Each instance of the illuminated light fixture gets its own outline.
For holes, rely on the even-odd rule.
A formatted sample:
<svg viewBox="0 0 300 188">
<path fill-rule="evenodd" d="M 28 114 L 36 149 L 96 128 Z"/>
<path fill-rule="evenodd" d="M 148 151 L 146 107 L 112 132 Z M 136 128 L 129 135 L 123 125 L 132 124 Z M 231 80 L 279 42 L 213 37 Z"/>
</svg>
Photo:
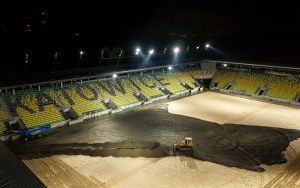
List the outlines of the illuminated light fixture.
<svg viewBox="0 0 300 188">
<path fill-rule="evenodd" d="M 200 47 L 198 46 L 196 46 L 197 51 Z"/>
<path fill-rule="evenodd" d="M 81 57 L 84 53 L 81 49 L 79 53 L 81 55 Z"/>
<path fill-rule="evenodd" d="M 223 64 L 224 67 L 227 67 L 227 64 Z"/>
<path fill-rule="evenodd" d="M 150 49 L 152 50 L 149 50 L 149 54 L 151 55 L 154 54 L 154 49 Z"/>
<path fill-rule="evenodd" d="M 141 51 L 141 49 L 140 48 L 136 48 L 135 53 L 137 56 Z"/>
<path fill-rule="evenodd" d="M 169 65 L 168 70 L 172 70 L 173 68 L 174 67 L 170 66 Z"/>
<path fill-rule="evenodd" d="M 206 50 L 207 49 L 211 47 L 209 43 L 206 43 L 205 46 Z"/>
<path fill-rule="evenodd" d="M 173 51 L 175 54 L 179 53 L 180 50 L 179 47 L 175 47 L 174 46 Z"/>
<path fill-rule="evenodd" d="M 112 76 L 112 78 L 117 78 L 117 74 L 115 72 Z"/>
</svg>

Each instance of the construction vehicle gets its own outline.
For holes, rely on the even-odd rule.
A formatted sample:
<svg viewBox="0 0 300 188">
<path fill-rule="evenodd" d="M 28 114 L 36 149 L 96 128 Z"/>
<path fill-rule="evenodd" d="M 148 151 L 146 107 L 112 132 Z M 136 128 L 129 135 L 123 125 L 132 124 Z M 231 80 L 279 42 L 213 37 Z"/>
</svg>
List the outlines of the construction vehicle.
<svg viewBox="0 0 300 188">
<path fill-rule="evenodd" d="M 174 144 L 173 147 L 173 155 L 179 155 L 179 153 L 193 153 L 193 141 L 192 137 L 185 137 L 185 139 L 181 139 L 178 143 L 179 144 Z"/>
</svg>

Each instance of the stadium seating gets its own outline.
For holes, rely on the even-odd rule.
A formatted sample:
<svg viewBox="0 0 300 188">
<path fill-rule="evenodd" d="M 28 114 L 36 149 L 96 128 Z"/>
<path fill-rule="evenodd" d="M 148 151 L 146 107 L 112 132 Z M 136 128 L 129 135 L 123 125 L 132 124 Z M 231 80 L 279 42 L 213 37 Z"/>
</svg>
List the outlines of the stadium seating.
<svg viewBox="0 0 300 188">
<path fill-rule="evenodd" d="M 215 82 L 218 83 L 217 87 L 223 89 L 224 89 L 224 88 L 228 83 L 233 82 L 237 79 L 238 75 L 238 72 L 232 71 L 228 71 L 220 70 L 222 71 L 217 71 L 215 74 Z"/>
<path fill-rule="evenodd" d="M 148 99 L 154 98 L 157 97 L 162 96 L 165 94 L 160 90 L 159 86 L 156 85 L 153 79 L 154 78 L 144 77 L 139 77 L 135 76 L 130 79 L 140 88 L 141 93 Z"/>
<path fill-rule="evenodd" d="M 223 89 L 229 82 L 234 83 L 233 90 L 246 92 L 248 94 L 255 94 L 259 88 L 266 88 L 267 90 L 266 95 L 272 97 L 290 100 L 294 100 L 300 92 L 300 79 L 294 76 L 266 74 L 261 73 L 249 72 L 241 72 L 225 70 L 221 70 L 216 72 L 215 77 L 216 82 L 219 82 L 217 87 Z"/>
<path fill-rule="evenodd" d="M 0 104 L 0 136 L 3 135 L 3 134 L 6 129 L 6 128 L 4 124 L 5 120 L 9 119 L 8 118 L 8 115 L 6 111 L 7 110 L 5 110 L 3 105 L 4 105 L 1 101 Z"/>
<path fill-rule="evenodd" d="M 255 94 L 255 93 L 260 87 L 264 87 L 266 85 L 268 78 L 268 76 L 264 74 L 252 73 L 245 72 L 241 72 L 237 74 L 237 77 L 235 81 L 236 85 L 234 86 L 234 90 L 239 91 L 243 91 L 247 93 L 248 94 Z"/>
<path fill-rule="evenodd" d="M 300 77 L 262 73 L 248 72 L 248 69 L 242 70 L 229 70 L 223 68 L 215 72 L 209 71 L 202 71 L 198 69 L 175 69 L 163 72 L 140 73 L 123 76 L 113 79 L 109 78 L 97 80 L 84 81 L 80 83 L 74 83 L 64 84 L 64 88 L 56 88 L 52 86 L 42 88 L 42 91 L 26 90 L 20 90 L 15 95 L 7 94 L 7 96 L 0 98 L 0 135 L 2 135 L 6 128 L 4 122 L 11 116 L 16 115 L 20 117 L 26 128 L 31 128 L 42 125 L 51 124 L 65 120 L 68 116 L 61 112 L 64 107 L 71 107 L 80 118 L 87 113 L 105 110 L 111 108 L 121 107 L 143 101 L 169 94 L 175 94 L 179 92 L 197 87 L 195 79 L 214 77 L 215 82 L 219 83 L 215 86 L 222 89 L 229 83 L 233 83 L 232 90 L 244 92 L 247 94 L 255 94 L 259 88 L 267 88 L 265 95 L 283 99 L 294 100 L 300 94 Z M 106 105 L 109 100 L 113 105 Z M 8 114 L 8 111 L 13 114 Z M 143 95 L 136 95 L 139 93 Z M 5 107 L 4 102 L 7 104 Z"/>
<path fill-rule="evenodd" d="M 138 101 L 138 100 L 134 95 L 134 91 L 128 84 L 127 86 L 128 81 L 126 82 L 123 81 L 123 79 L 117 79 L 119 80 L 112 81 L 112 83 L 107 82 L 103 82 L 103 86 L 107 88 L 111 88 L 112 91 L 113 89 L 114 94 L 109 93 L 108 90 L 101 90 L 101 93 L 104 97 L 109 99 L 115 104 L 119 107 L 135 103 L 139 102 Z M 110 87 L 109 85 L 110 83 Z"/>
<path fill-rule="evenodd" d="M 298 93 L 299 95 L 300 91 L 300 79 L 298 78 L 287 76 L 276 76 L 272 75 L 274 76 L 270 76 L 270 79 L 267 85 L 268 90 L 267 95 L 267 96 L 279 98 L 283 99 L 294 100 Z"/>
<path fill-rule="evenodd" d="M 189 71 L 179 71 L 175 73 L 177 78 L 182 82 L 187 84 L 189 87 L 194 88 L 198 86 L 195 83 L 194 79 L 192 75 Z"/>
<path fill-rule="evenodd" d="M 214 72 L 212 71 L 206 71 L 195 69 L 193 69 L 189 71 L 194 78 L 210 77 L 213 77 L 214 76 Z"/>
<path fill-rule="evenodd" d="M 166 87 L 167 90 L 174 94 L 185 90 L 185 88 L 177 78 L 175 75 L 175 74 L 167 72 L 168 73 L 163 73 L 155 75 L 159 77 L 160 77 L 161 80 L 159 81 L 160 83 L 161 84 Z"/>
<path fill-rule="evenodd" d="M 37 95 L 28 95 L 26 96 L 21 96 L 21 100 L 19 101 L 20 105 L 16 107 L 16 111 L 26 127 L 28 128 L 32 128 L 36 126 L 49 124 L 65 120 L 55 105 L 53 104 L 42 106 L 38 103 L 36 96 Z M 24 108 L 27 107 L 28 109 Z"/>
<path fill-rule="evenodd" d="M 83 116 L 84 114 L 85 113 L 93 111 L 101 111 L 105 109 L 107 109 L 106 108 L 102 102 L 103 96 L 101 96 L 97 89 L 92 87 L 88 84 L 67 86 L 66 88 L 54 91 L 50 91 L 49 94 L 60 106 L 68 107 L 72 107 L 77 114 L 79 116 Z"/>
</svg>

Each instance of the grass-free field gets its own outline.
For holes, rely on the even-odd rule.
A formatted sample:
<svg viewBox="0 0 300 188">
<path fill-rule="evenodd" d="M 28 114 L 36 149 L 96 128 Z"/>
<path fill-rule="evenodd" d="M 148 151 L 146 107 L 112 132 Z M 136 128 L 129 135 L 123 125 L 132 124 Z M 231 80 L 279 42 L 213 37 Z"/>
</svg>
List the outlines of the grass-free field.
<svg viewBox="0 0 300 188">
<path fill-rule="evenodd" d="M 300 109 L 211 92 L 205 92 L 200 94 L 169 102 L 128 112 L 88 121 L 82 124 L 64 128 L 48 136 L 25 145 L 17 146 L 15 150 L 29 168 L 49 187 L 168 187 L 287 187 L 300 186 L 300 141 L 296 139 L 300 137 Z M 170 156 L 172 145 L 185 136 L 193 136 L 195 143 L 194 158 L 182 156 Z"/>
</svg>

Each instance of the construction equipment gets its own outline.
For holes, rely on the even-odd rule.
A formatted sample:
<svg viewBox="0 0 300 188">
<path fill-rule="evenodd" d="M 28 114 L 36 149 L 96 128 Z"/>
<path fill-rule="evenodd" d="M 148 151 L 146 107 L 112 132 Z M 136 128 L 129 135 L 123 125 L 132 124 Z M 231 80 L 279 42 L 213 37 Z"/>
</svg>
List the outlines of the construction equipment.
<svg viewBox="0 0 300 188">
<path fill-rule="evenodd" d="M 173 147 L 173 154 L 175 155 L 179 154 L 177 153 L 180 152 L 193 151 L 193 141 L 192 137 L 184 137 L 186 138 L 181 140 L 177 143 L 179 144 L 174 144 Z"/>
</svg>

